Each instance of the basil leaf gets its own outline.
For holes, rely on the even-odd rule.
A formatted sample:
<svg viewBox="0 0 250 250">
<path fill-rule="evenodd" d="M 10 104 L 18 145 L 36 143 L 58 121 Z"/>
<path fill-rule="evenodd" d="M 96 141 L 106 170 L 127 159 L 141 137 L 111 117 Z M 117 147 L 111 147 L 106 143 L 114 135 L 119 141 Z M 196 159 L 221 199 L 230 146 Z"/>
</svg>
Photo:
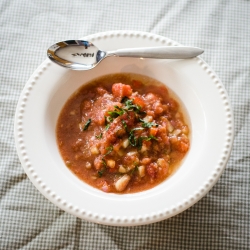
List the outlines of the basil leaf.
<svg viewBox="0 0 250 250">
<path fill-rule="evenodd" d="M 107 165 L 105 160 L 103 159 L 102 158 L 102 163 L 104 166 L 104 168 L 103 168 L 97 172 L 98 176 L 98 177 L 102 177 L 106 170 Z"/>
<path fill-rule="evenodd" d="M 98 139 L 101 139 L 103 135 L 103 133 L 99 133 L 101 134 L 99 135 L 94 136 Z"/>
<path fill-rule="evenodd" d="M 139 128 L 135 128 L 130 131 L 130 134 L 132 131 L 132 133 L 137 130 L 143 130 L 145 128 L 143 128 L 137 127 Z"/>
<path fill-rule="evenodd" d="M 153 122 L 147 122 L 142 119 L 138 119 L 142 122 L 142 127 L 146 128 L 150 128 L 154 126 L 158 127 L 158 124 L 157 124 Z"/>
<path fill-rule="evenodd" d="M 142 130 L 145 128 L 135 128 L 131 130 L 130 133 L 130 134 L 128 139 L 132 147 L 133 145 L 134 147 L 137 146 L 137 139 L 134 135 L 134 131 L 138 130 Z"/>
<path fill-rule="evenodd" d="M 130 172 L 131 175 L 133 176 L 138 169 L 138 166 L 135 166 Z"/>
<path fill-rule="evenodd" d="M 157 141 L 159 140 L 155 137 L 156 136 L 151 135 L 147 138 L 150 138 L 146 140 L 150 140 L 153 139 Z"/>
<path fill-rule="evenodd" d="M 83 129 L 83 131 L 87 130 L 89 126 L 91 123 L 91 119 L 88 119 L 88 120 L 84 126 Z"/>
<path fill-rule="evenodd" d="M 105 123 L 106 127 L 105 125 L 105 130 L 108 130 L 110 126 L 110 124 L 113 120 L 114 119 L 108 116 L 104 116 L 105 118 Z"/>
<path fill-rule="evenodd" d="M 111 116 L 109 117 L 116 118 L 121 115 L 121 112 L 113 111 L 108 111 L 108 114 Z"/>
<path fill-rule="evenodd" d="M 122 98 L 121 103 L 126 103 L 127 100 L 129 100 L 129 98 L 125 96 L 125 97 Z"/>
<path fill-rule="evenodd" d="M 105 130 L 108 130 L 110 126 L 110 124 L 108 124 L 105 126 Z"/>
<path fill-rule="evenodd" d="M 138 149 L 141 149 L 142 147 L 143 140 L 148 141 L 149 141 L 153 139 L 157 141 L 158 139 L 155 137 L 151 135 L 147 137 L 140 137 L 139 136 L 137 145 Z"/>
<path fill-rule="evenodd" d="M 106 148 L 107 152 L 104 156 L 104 157 L 111 153 L 113 150 L 113 146 L 108 147 Z M 104 158 L 103 161 L 105 161 Z"/>
<path fill-rule="evenodd" d="M 102 169 L 97 172 L 98 176 L 98 177 L 102 177 L 104 173 L 104 169 Z"/>
<path fill-rule="evenodd" d="M 122 115 L 126 112 L 125 110 L 121 108 L 116 105 L 115 106 L 114 105 L 115 109 L 114 111 L 108 111 L 108 114 L 113 118 L 115 118 Z"/>
<path fill-rule="evenodd" d="M 128 138 L 129 142 L 131 145 L 132 146 L 134 146 L 134 148 L 137 144 L 137 140 L 132 132 Z"/>
<path fill-rule="evenodd" d="M 144 137 L 139 137 L 138 140 L 138 146 L 137 144 L 138 149 L 141 149 L 142 148 L 143 138 Z"/>
<path fill-rule="evenodd" d="M 128 111 L 134 111 L 135 113 L 142 114 L 147 114 L 143 111 L 142 111 L 140 106 L 133 103 L 133 100 L 130 99 L 126 97 L 125 96 L 122 100 L 122 103 L 126 104 L 125 105 L 124 109 L 126 109 Z"/>
<path fill-rule="evenodd" d="M 120 121 L 122 122 L 123 126 L 125 129 L 128 134 L 128 128 L 127 124 L 124 120 Z"/>
</svg>

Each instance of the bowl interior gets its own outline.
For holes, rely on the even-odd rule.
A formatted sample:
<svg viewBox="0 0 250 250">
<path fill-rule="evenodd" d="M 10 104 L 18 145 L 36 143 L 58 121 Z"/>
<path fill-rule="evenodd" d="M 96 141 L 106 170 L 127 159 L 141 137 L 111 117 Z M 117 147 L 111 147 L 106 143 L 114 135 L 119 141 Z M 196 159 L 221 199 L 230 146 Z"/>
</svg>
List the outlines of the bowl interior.
<svg viewBox="0 0 250 250">
<path fill-rule="evenodd" d="M 146 194 L 152 194 L 165 190 L 174 183 L 179 182 L 189 174 L 196 159 L 195 155 L 199 152 L 201 141 L 205 138 L 206 128 L 206 122 L 203 107 L 198 96 L 190 83 L 190 79 L 186 78 L 185 75 L 180 73 L 180 65 L 183 60 L 166 60 L 162 61 L 150 59 L 114 58 L 107 58 L 99 65 L 95 69 L 88 71 L 73 71 L 61 69 L 56 65 L 52 65 L 55 69 L 60 70 L 60 78 L 48 84 L 51 84 L 50 90 L 47 96 L 47 104 L 43 113 L 45 118 L 43 118 L 44 124 L 43 129 L 46 136 L 46 146 L 52 161 L 59 172 L 65 176 L 72 184 L 77 186 L 77 188 L 102 197 L 120 199 L 120 195 L 114 194 L 106 194 L 86 184 L 80 180 L 65 166 L 58 149 L 55 132 L 58 117 L 65 103 L 74 92 L 84 84 L 100 76 L 115 73 L 134 73 L 148 76 L 161 82 L 167 86 L 167 87 L 182 104 L 185 108 L 186 114 L 191 132 L 190 138 L 191 142 L 191 146 L 189 152 L 183 160 L 181 165 L 173 175 L 162 183 L 151 190 L 138 193 L 122 195 L 123 196 L 137 197 Z"/>
</svg>

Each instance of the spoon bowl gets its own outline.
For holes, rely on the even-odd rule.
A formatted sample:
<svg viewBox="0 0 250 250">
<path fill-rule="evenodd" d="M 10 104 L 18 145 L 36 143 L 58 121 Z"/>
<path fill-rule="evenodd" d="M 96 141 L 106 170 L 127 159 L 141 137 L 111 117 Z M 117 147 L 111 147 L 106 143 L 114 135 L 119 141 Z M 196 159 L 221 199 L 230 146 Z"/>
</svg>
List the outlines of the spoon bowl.
<svg viewBox="0 0 250 250">
<path fill-rule="evenodd" d="M 64 67 L 73 69 L 74 70 L 88 70 L 93 68 L 101 61 L 105 58 L 107 53 L 104 51 L 100 51 L 95 45 L 90 42 L 82 40 L 67 40 L 69 41 L 60 42 L 53 45 L 48 49 L 47 54 L 50 59 L 54 62 Z"/>
<path fill-rule="evenodd" d="M 195 47 L 173 46 L 173 47 L 168 46 L 154 47 L 132 48 L 115 50 L 116 51 L 104 51 L 100 50 L 92 43 L 88 41 L 82 40 L 66 40 L 68 41 L 59 42 L 55 44 L 50 47 L 47 52 L 47 56 L 54 62 L 64 67 L 69 68 L 73 70 L 89 70 L 97 66 L 101 61 L 107 57 L 111 56 L 128 57 L 148 58 L 165 59 L 186 59 L 198 56 L 204 52 L 202 49 Z"/>
</svg>

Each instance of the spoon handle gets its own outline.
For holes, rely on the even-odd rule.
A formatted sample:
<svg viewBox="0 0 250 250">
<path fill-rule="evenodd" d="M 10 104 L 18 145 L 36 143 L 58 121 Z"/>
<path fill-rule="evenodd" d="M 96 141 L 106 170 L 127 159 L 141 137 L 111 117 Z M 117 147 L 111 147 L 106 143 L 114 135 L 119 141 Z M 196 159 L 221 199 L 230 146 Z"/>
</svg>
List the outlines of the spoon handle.
<svg viewBox="0 0 250 250">
<path fill-rule="evenodd" d="M 205 51 L 201 49 L 196 47 L 172 46 L 174 47 L 167 46 L 164 46 L 160 47 L 151 47 L 137 48 L 119 49 L 115 51 L 111 51 L 107 54 L 117 55 L 115 56 L 124 57 L 137 57 L 148 58 L 169 59 L 184 59 L 196 57 L 204 52 Z"/>
</svg>

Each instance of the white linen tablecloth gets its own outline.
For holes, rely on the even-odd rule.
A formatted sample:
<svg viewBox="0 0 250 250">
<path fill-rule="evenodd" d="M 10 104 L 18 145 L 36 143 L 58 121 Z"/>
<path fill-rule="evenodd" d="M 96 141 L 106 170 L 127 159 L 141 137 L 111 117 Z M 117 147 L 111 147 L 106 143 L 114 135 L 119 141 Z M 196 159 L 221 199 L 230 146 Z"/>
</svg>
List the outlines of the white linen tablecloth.
<svg viewBox="0 0 250 250">
<path fill-rule="evenodd" d="M 184 0 L 125 1 L 105 0 L 50 1 L 34 0 L 0 0 L 0 57 L 1 61 L 0 72 L 1 83 L 0 88 L 0 126 L 1 130 L 0 137 L 1 154 L 0 161 L 0 250 L 29 249 L 191 249 L 250 249 L 250 117 L 250 0 L 220 0 L 216 1 L 206 0 L 202 1 Z M 202 58 L 215 70 L 227 89 L 234 112 L 235 126 L 235 138 L 233 151 L 225 171 L 218 182 L 206 196 L 188 210 L 168 220 L 149 225 L 128 228 L 99 225 L 82 220 L 64 212 L 51 203 L 40 194 L 28 179 L 21 166 L 14 146 L 13 127 L 14 115 L 18 98 L 26 82 L 34 71 L 46 58 L 46 50 L 51 44 L 63 40 L 79 38 L 91 34 L 109 30 L 129 30 L 146 31 L 165 36 L 184 45 L 197 46 L 206 50 Z"/>
</svg>

